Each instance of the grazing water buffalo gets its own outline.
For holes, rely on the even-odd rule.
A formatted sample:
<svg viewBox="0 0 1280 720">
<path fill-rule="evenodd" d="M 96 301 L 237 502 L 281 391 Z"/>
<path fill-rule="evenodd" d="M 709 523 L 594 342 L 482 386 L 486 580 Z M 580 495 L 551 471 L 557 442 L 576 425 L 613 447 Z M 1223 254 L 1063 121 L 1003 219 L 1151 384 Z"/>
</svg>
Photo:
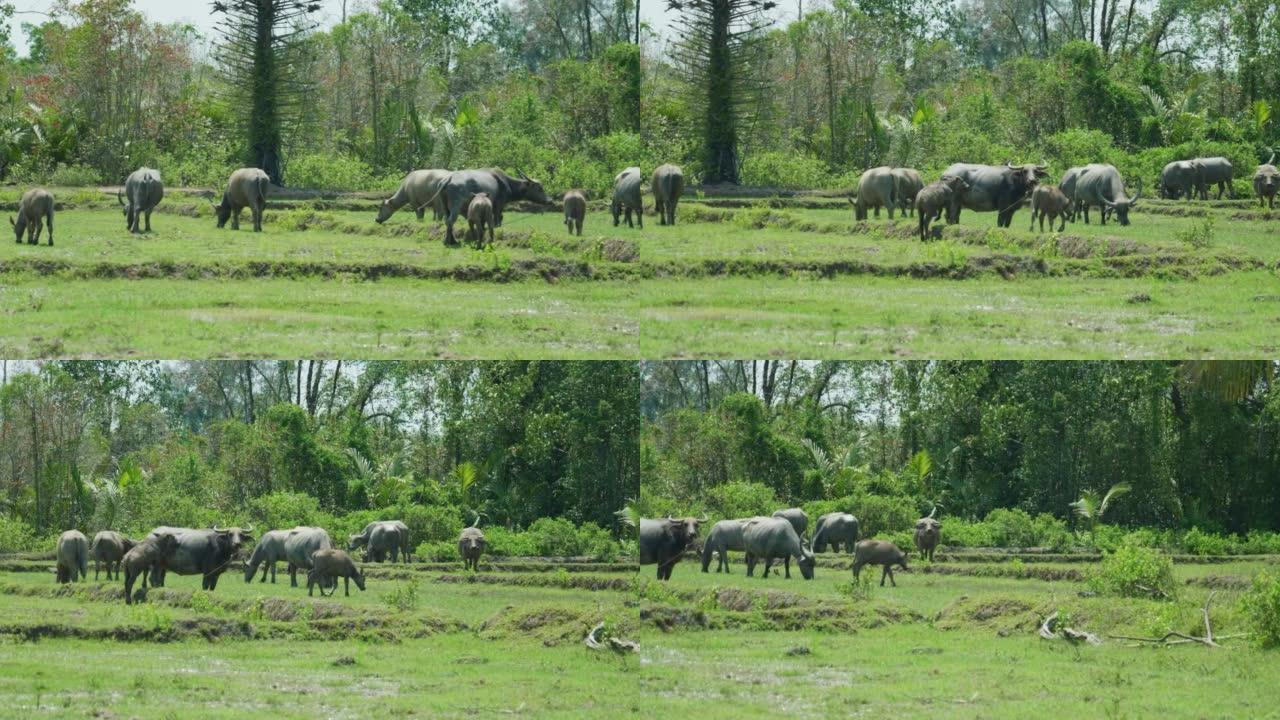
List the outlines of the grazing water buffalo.
<svg viewBox="0 0 1280 720">
<path fill-rule="evenodd" d="M 782 517 L 772 517 L 749 522 L 744 529 L 743 536 L 747 562 L 747 575 L 752 577 L 757 561 L 765 560 L 763 577 L 767 578 L 773 561 L 780 558 L 784 560 L 785 577 L 789 579 L 789 566 L 791 557 L 795 557 L 803 577 L 808 581 L 814 578 L 815 557 L 804 543 L 791 522 Z"/>
<path fill-rule="evenodd" d="M 818 520 L 813 538 L 813 549 L 815 553 L 824 552 L 829 543 L 832 547 L 834 552 L 839 553 L 843 542 L 846 552 L 852 553 L 859 533 L 859 522 L 852 514 L 841 512 L 823 514 Z"/>
<path fill-rule="evenodd" d="M 800 508 L 789 508 L 775 511 L 771 517 L 786 519 L 793 527 L 798 535 L 803 538 L 805 535 L 808 525 L 808 518 L 806 513 Z"/>
<path fill-rule="evenodd" d="M 684 176 L 681 168 L 671 164 L 664 164 L 655 169 L 651 178 L 652 190 L 655 201 L 655 211 L 659 219 L 660 225 L 674 225 L 676 221 L 676 214 L 678 203 L 684 191 Z"/>
<path fill-rule="evenodd" d="M 1272 163 L 1275 158 L 1274 152 L 1266 164 L 1259 165 L 1253 177 L 1253 185 L 1255 193 L 1259 199 L 1260 205 L 1265 205 L 1270 209 L 1274 209 L 1274 201 L 1278 186 L 1280 186 L 1280 172 Z"/>
<path fill-rule="evenodd" d="M 118 199 L 121 204 L 127 221 L 127 229 L 134 234 L 142 232 L 143 220 L 145 216 L 145 232 L 151 232 L 151 213 L 164 197 L 164 189 L 160 174 L 157 170 L 143 167 L 130 174 L 126 180 L 122 193 L 118 193 Z"/>
<path fill-rule="evenodd" d="M 962 178 L 944 175 L 940 180 L 929 184 L 920 191 L 916 198 L 916 209 L 922 243 L 928 240 L 930 224 L 940 218 L 944 210 L 949 210 L 954 195 L 966 192 L 969 187 L 968 183 Z"/>
<path fill-rule="evenodd" d="M 408 528 L 403 522 L 396 520 L 390 521 L 376 521 L 368 524 L 361 533 L 349 537 L 349 551 L 362 547 L 366 549 L 362 561 L 383 563 L 389 555 L 392 562 L 398 562 L 400 554 L 404 554 L 404 561 L 409 563 L 411 547 Z"/>
<path fill-rule="evenodd" d="M 75 581 L 82 578 L 87 580 L 87 563 L 89 555 L 89 543 L 86 537 L 78 530 L 70 530 L 61 534 L 56 545 L 56 581 L 63 584 Z"/>
<path fill-rule="evenodd" d="M 133 604 L 133 586 L 138 578 L 142 578 L 142 588 L 147 588 L 147 575 L 162 571 L 177 549 L 177 540 L 174 534 L 167 532 L 153 532 L 153 534 L 136 545 L 126 553 L 123 559 L 125 599 L 127 604 Z"/>
<path fill-rule="evenodd" d="M 997 211 L 997 226 L 1010 227 L 1013 215 L 1034 188 L 1041 178 L 1047 176 L 1046 165 L 1029 164 L 1015 166 L 1007 163 L 1003 165 L 984 165 L 957 163 L 946 169 L 943 174 L 962 178 L 970 186 L 966 192 L 953 195 L 948 213 L 948 224 L 955 224 L 959 222 L 961 207 L 976 211 Z"/>
<path fill-rule="evenodd" d="M 1190 201 L 1202 192 L 1203 180 L 1203 169 L 1197 161 L 1176 161 L 1166 164 L 1162 170 L 1159 183 L 1159 194 L 1162 199 L 1178 199 L 1185 196 Z"/>
<path fill-rule="evenodd" d="M 586 191 L 581 189 L 567 191 L 564 197 L 563 204 L 565 223 L 571 236 L 576 231 L 578 236 L 582 236 L 582 229 L 586 212 Z"/>
<path fill-rule="evenodd" d="M 244 572 L 244 579 L 246 583 L 250 583 L 255 575 L 258 567 L 262 566 L 262 576 L 260 582 L 266 582 L 269 570 L 272 584 L 276 579 L 276 563 L 280 561 L 287 561 L 285 550 L 285 543 L 291 531 L 283 530 L 276 530 L 263 533 L 245 565 Z"/>
<path fill-rule="evenodd" d="M 171 570 L 179 575 L 202 575 L 202 590 L 215 590 L 219 578 L 244 544 L 253 540 L 253 527 L 220 529 L 216 525 L 211 529 L 201 529 L 158 527 L 147 536 L 152 537 L 167 533 L 176 536 L 177 546 L 173 554 L 162 567 L 153 569 L 151 580 L 152 586 L 163 587 L 167 572 Z"/>
<path fill-rule="evenodd" d="M 119 579 L 120 569 L 120 564 L 125 554 L 135 546 L 136 542 L 114 531 L 105 530 L 97 533 L 89 547 L 89 554 L 94 559 L 95 573 L 95 582 L 99 577 L 100 565 L 105 563 L 108 581 L 112 579 L 114 570 L 114 579 Z"/>
<path fill-rule="evenodd" d="M 502 227 L 504 207 L 509 203 L 524 200 L 545 205 L 551 203 L 541 183 L 520 172 L 520 178 L 514 178 L 497 169 L 465 170 L 453 172 L 440 187 L 431 202 L 443 197 L 447 209 L 445 245 L 458 246 L 454 231 L 454 226 L 459 216 L 466 212 L 473 197 L 481 193 L 487 194 L 493 209 L 493 226 Z"/>
<path fill-rule="evenodd" d="M 936 512 L 936 505 L 927 517 L 919 519 L 915 525 L 914 536 L 914 543 L 921 555 L 921 559 L 927 559 L 932 562 L 935 550 L 940 540 L 941 522 L 934 517 Z"/>
<path fill-rule="evenodd" d="M 301 570 L 310 570 L 313 566 L 312 558 L 315 553 L 333 548 L 331 538 L 323 528 L 300 526 L 288 531 L 284 544 L 285 559 L 288 563 L 288 568 L 292 587 L 298 587 L 297 572 Z"/>
<path fill-rule="evenodd" d="M 616 228 L 620 223 L 620 218 L 624 213 L 628 227 L 634 227 L 631 219 L 634 211 L 639 228 L 643 229 L 642 175 L 640 168 L 636 167 L 630 167 L 625 169 L 615 177 L 614 192 L 610 208 Z"/>
<path fill-rule="evenodd" d="M 447 210 L 444 196 L 439 191 L 451 174 L 449 170 L 429 169 L 410 172 L 404 179 L 396 193 L 390 198 L 384 201 L 380 207 L 376 222 L 381 225 L 406 204 L 413 208 L 418 219 L 424 219 L 426 207 L 432 207 L 434 220 L 443 219 Z"/>
<path fill-rule="evenodd" d="M 657 579 L 662 580 L 669 580 L 674 566 L 681 558 L 686 549 L 696 538 L 699 525 L 706 518 L 676 518 L 668 517 L 664 519 L 641 519 L 639 538 L 640 565 L 657 564 Z"/>
<path fill-rule="evenodd" d="M 893 577 L 892 566 L 897 564 L 904 571 L 910 572 L 907 563 L 907 555 L 890 542 L 879 540 L 865 540 L 856 543 L 854 553 L 855 559 L 851 569 L 855 579 L 859 578 L 862 567 L 866 565 L 883 565 L 883 570 L 880 584 L 883 588 L 886 575 L 895 588 L 896 582 Z"/>
<path fill-rule="evenodd" d="M 472 198 L 469 204 L 467 214 L 468 225 L 467 238 L 478 248 L 484 247 L 486 228 L 488 233 L 488 244 L 492 245 L 494 238 L 494 207 L 487 193 L 477 193 Z"/>
<path fill-rule="evenodd" d="M 1140 178 L 1137 193 L 1128 198 L 1120 173 L 1114 166 L 1107 164 L 1090 164 L 1083 167 L 1076 182 L 1075 199 L 1077 205 L 1083 209 L 1085 223 L 1089 224 L 1089 210 L 1092 205 L 1101 208 L 1102 224 L 1105 226 L 1108 215 L 1114 212 L 1122 227 L 1129 225 L 1128 213 L 1137 203 L 1141 195 L 1141 182 Z"/>
<path fill-rule="evenodd" d="M 898 182 L 893 173 L 893 169 L 887 166 L 865 170 L 859 178 L 856 201 L 850 198 L 849 203 L 854 206 L 855 220 L 860 221 L 867 220 L 867 208 L 874 208 L 876 218 L 879 218 L 881 206 L 887 207 L 890 219 L 894 218 L 894 211 L 898 204 Z"/>
<path fill-rule="evenodd" d="M 266 173 L 256 168 L 242 168 L 232 173 L 220 204 L 215 206 L 218 229 L 224 228 L 230 218 L 233 230 L 239 230 L 240 213 L 246 208 L 250 209 L 255 233 L 262 231 L 262 222 L 270 181 Z"/>
<path fill-rule="evenodd" d="M 349 596 L 349 587 L 352 579 L 360 590 L 365 591 L 364 577 L 350 556 L 343 550 L 330 548 L 315 552 L 311 557 L 312 567 L 307 576 L 308 595 L 312 596 L 314 586 L 319 585 L 324 597 L 324 589 L 330 582 L 334 583 L 332 592 L 336 592 L 336 578 L 344 578 L 344 596 Z"/>
<path fill-rule="evenodd" d="M 466 528 L 461 532 L 458 542 L 459 553 L 464 562 L 464 570 L 468 569 L 478 571 L 478 562 L 487 544 L 483 532 L 478 528 L 478 524 L 480 516 L 477 514 L 471 526 Z"/>
<path fill-rule="evenodd" d="M 736 551 L 745 551 L 744 530 L 750 522 L 766 519 L 762 517 L 739 519 L 730 519 L 717 522 L 712 528 L 703 544 L 702 553 L 702 572 L 709 572 L 709 566 L 713 554 L 718 555 L 717 572 L 730 572 L 729 562 L 727 552 L 731 550 Z"/>
<path fill-rule="evenodd" d="M 28 244 L 37 245 L 45 223 L 47 223 L 49 232 L 48 245 L 52 246 L 54 242 L 53 220 L 55 203 L 53 195 L 44 189 L 34 189 L 26 192 L 20 199 L 16 220 L 11 216 L 10 221 L 15 233 L 17 243 L 21 244 L 25 232 Z"/>
<path fill-rule="evenodd" d="M 1074 217 L 1073 207 L 1074 203 L 1059 187 L 1048 185 L 1038 185 L 1032 194 L 1031 203 L 1031 224 L 1029 229 L 1034 230 L 1038 215 L 1040 222 L 1040 231 L 1044 232 L 1044 223 L 1047 216 L 1051 232 L 1053 229 L 1054 221 L 1061 217 L 1058 232 L 1062 232 L 1069 217 Z"/>
<path fill-rule="evenodd" d="M 1201 199 L 1207 200 L 1209 187 L 1217 185 L 1218 191 L 1216 198 L 1220 200 L 1225 190 L 1230 198 L 1235 199 L 1233 184 L 1233 166 L 1226 157 L 1210 157 L 1208 158 L 1198 158 L 1194 161 L 1201 169 L 1201 182 L 1200 187 Z"/>
<path fill-rule="evenodd" d="M 907 215 L 914 210 L 916 198 L 925 185 L 921 175 L 917 170 L 910 168 L 894 168 L 892 172 L 896 185 L 895 193 L 903 214 Z"/>
</svg>

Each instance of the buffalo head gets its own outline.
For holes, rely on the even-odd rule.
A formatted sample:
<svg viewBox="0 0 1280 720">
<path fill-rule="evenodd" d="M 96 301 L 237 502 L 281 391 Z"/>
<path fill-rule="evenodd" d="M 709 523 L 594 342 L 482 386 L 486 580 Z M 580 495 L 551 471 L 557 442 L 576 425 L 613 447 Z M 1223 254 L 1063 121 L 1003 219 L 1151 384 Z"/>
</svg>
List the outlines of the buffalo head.
<svg viewBox="0 0 1280 720">
<path fill-rule="evenodd" d="M 224 228 L 232 213 L 230 205 L 225 199 L 222 202 L 214 206 L 216 221 L 217 219 L 217 228 L 221 229 Z"/>
<path fill-rule="evenodd" d="M 552 202 L 541 183 L 527 176 L 523 171 L 519 171 L 518 174 L 525 184 L 523 192 L 524 199 L 535 203 L 546 205 Z"/>
<path fill-rule="evenodd" d="M 705 522 L 708 518 L 694 518 L 690 517 L 682 518 L 675 518 L 667 516 L 668 531 L 679 547 L 684 547 L 690 544 L 697 536 L 700 523 Z"/>
<path fill-rule="evenodd" d="M 391 205 L 391 201 L 388 199 L 381 204 L 375 222 L 379 224 L 383 224 L 394 214 L 395 210 Z M 417 211 L 424 212 L 421 208 Z"/>
<path fill-rule="evenodd" d="M 1122 226 L 1128 226 L 1130 223 L 1128 216 L 1129 210 L 1135 207 L 1141 195 L 1142 189 L 1141 177 L 1138 180 L 1137 192 L 1132 197 L 1123 197 L 1113 201 L 1105 201 L 1106 205 L 1104 212 L 1113 212 Z"/>
<path fill-rule="evenodd" d="M 219 528 L 216 524 L 211 528 L 216 532 L 228 539 L 231 550 L 234 553 L 238 551 L 244 543 L 253 541 L 253 526 L 224 528 Z"/>
</svg>

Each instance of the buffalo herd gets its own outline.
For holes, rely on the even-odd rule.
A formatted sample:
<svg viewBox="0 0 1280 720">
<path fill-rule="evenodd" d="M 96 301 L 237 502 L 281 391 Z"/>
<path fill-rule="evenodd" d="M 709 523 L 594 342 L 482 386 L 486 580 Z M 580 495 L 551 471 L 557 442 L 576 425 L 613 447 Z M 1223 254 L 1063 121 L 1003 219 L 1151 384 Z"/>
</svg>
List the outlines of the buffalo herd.
<svg viewBox="0 0 1280 720">
<path fill-rule="evenodd" d="M 220 528 L 216 525 L 209 529 L 160 526 L 138 541 L 111 530 L 98 531 L 91 543 L 79 530 L 65 531 L 57 540 L 55 552 L 57 583 L 66 583 L 88 579 L 88 562 L 93 560 L 96 580 L 105 565 L 107 580 L 123 578 L 125 602 L 131 605 L 135 599 L 134 585 L 141 581 L 140 589 L 164 586 L 167 573 L 202 576 L 202 590 L 215 591 L 220 577 L 254 540 L 253 527 Z M 303 526 L 263 533 L 243 563 L 245 583 L 251 583 L 261 570 L 259 582 L 276 581 L 276 563 L 285 562 L 292 587 L 298 587 L 297 572 L 305 571 L 309 596 L 315 587 L 335 593 L 339 577 L 344 580 L 346 595 L 352 580 L 362 592 L 365 588 L 365 576 L 349 553 L 361 549 L 361 562 L 411 562 L 412 550 L 408 525 L 398 520 L 372 521 L 360 532 L 349 536 L 346 550 L 336 547 L 324 528 Z M 477 570 L 486 542 L 477 519 L 460 533 L 458 547 L 466 569 Z"/>
<path fill-rule="evenodd" d="M 793 558 L 805 579 L 813 579 L 816 563 L 815 554 L 825 552 L 828 548 L 837 553 L 843 550 L 853 556 L 852 572 L 856 579 L 864 565 L 877 565 L 883 568 L 880 585 L 887 579 L 896 586 L 892 570 L 895 565 L 908 572 L 907 555 L 891 542 L 873 539 L 859 540 L 859 520 L 848 512 L 829 512 L 819 517 L 811 537 L 807 535 L 809 517 L 800 507 L 776 510 L 772 515 L 720 520 L 714 524 L 699 544 L 699 530 L 709 518 L 671 517 L 641 520 L 639 540 L 640 565 L 657 565 L 658 580 L 669 580 L 675 565 L 689 552 L 701 557 L 702 572 L 709 573 L 712 560 L 717 559 L 716 572 L 731 573 L 728 552 L 743 552 L 748 576 L 754 576 L 757 565 L 764 561 L 763 578 L 768 576 L 775 561 L 782 561 L 785 578 L 790 578 L 790 566 Z M 941 523 L 934 509 L 915 523 L 913 540 L 920 557 L 932 561 L 941 537 Z"/>
</svg>

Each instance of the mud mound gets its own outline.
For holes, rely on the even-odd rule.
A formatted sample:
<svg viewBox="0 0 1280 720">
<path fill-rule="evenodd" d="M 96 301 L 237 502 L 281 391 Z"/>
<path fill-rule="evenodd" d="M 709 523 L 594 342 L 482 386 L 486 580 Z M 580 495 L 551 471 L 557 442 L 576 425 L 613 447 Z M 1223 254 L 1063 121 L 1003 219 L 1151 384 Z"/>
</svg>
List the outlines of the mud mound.
<svg viewBox="0 0 1280 720">
<path fill-rule="evenodd" d="M 0 625 L 0 636 L 13 636 L 29 642 L 35 642 L 47 638 L 67 638 L 129 642 L 171 642 L 196 638 L 203 638 L 210 641 L 222 639 L 250 639 L 257 637 L 253 625 L 245 621 L 202 617 L 179 620 L 150 627 L 138 625 L 130 625 L 102 628 L 87 628 L 61 623 L 46 623 L 31 625 Z"/>
<path fill-rule="evenodd" d="M 484 622 L 477 630 L 478 636 L 488 639 L 537 638 L 545 645 L 552 646 L 567 642 L 579 642 L 600 619 L 593 613 L 552 606 L 543 606 L 519 608 L 509 606 Z"/>
<path fill-rule="evenodd" d="M 1038 566 L 1029 566 L 1021 567 L 991 564 L 968 567 L 956 565 L 933 564 L 918 566 L 924 574 L 969 576 L 976 577 L 994 577 L 1018 579 L 1031 579 L 1049 581 L 1058 581 L 1081 582 L 1085 579 L 1082 571 L 1072 568 L 1057 568 Z"/>
<path fill-rule="evenodd" d="M 442 574 L 430 579 L 434 582 L 456 584 L 486 584 L 534 587 L 550 587 L 604 591 L 626 592 L 634 589 L 634 582 L 631 578 L 565 574 L 561 575 L 530 574 L 524 575 L 490 575 L 479 573 L 471 574 Z M 390 576 L 399 579 L 406 579 L 413 576 L 406 575 L 402 577 Z"/>
<path fill-rule="evenodd" d="M 754 592 L 737 588 L 720 588 L 715 593 L 715 602 L 719 608 L 730 611 L 771 610 L 790 608 L 814 604 L 815 601 L 796 594 L 779 591 Z"/>
<path fill-rule="evenodd" d="M 1208 575 L 1186 579 L 1185 584 L 1189 586 L 1195 586 L 1213 589 L 1240 590 L 1247 590 L 1252 586 L 1252 582 L 1249 578 L 1237 576 Z"/>
<path fill-rule="evenodd" d="M 972 599 L 967 596 L 962 596 L 940 611 L 935 620 L 935 626 L 942 630 L 982 628 L 994 629 L 1001 635 L 1034 631 L 1040 621 L 1040 612 L 1027 601 L 1015 598 L 1001 596 Z"/>
<path fill-rule="evenodd" d="M 659 606 L 655 607 L 642 608 L 639 614 L 640 621 L 644 624 L 650 624 L 665 632 L 688 629 L 710 629 L 711 625 L 707 613 L 701 610 L 676 608 Z"/>
</svg>

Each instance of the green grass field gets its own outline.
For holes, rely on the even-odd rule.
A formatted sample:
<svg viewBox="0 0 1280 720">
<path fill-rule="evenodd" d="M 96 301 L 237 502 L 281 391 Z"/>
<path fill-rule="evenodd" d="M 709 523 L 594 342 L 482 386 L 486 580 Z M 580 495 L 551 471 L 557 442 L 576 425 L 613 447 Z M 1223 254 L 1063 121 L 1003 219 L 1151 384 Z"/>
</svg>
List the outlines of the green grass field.
<svg viewBox="0 0 1280 720">
<path fill-rule="evenodd" d="M 276 584 L 244 583 L 242 571 L 227 571 L 214 592 L 199 591 L 199 578 L 170 576 L 165 589 L 152 589 L 147 602 L 126 606 L 117 581 L 56 586 L 46 561 L 5 561 L 0 578 L 0 705 L 16 717 L 55 717 L 492 717 L 496 716 L 601 717 L 636 714 L 636 657 L 585 648 L 582 637 L 601 620 L 609 633 L 635 636 L 634 566 L 601 567 L 573 573 L 561 564 L 529 569 L 488 565 L 474 578 L 459 569 L 421 564 L 368 566 L 367 591 L 308 598 L 305 587 L 291 588 L 286 574 L 278 574 Z M 394 604 L 388 598 L 404 597 L 411 586 L 417 601 Z"/>
<path fill-rule="evenodd" d="M 558 213 L 509 212 L 493 249 L 445 248 L 440 224 L 401 212 L 382 227 L 373 223 L 377 201 L 357 196 L 274 202 L 263 233 L 215 229 L 208 199 L 175 192 L 154 216 L 155 233 L 131 237 L 112 198 L 90 190 L 56 190 L 67 206 L 58 214 L 55 247 L 0 243 L 0 354 L 16 357 L 518 357 L 579 358 L 730 356 L 836 358 L 911 357 L 1254 357 L 1275 355 L 1280 318 L 1280 218 L 1240 202 L 1195 205 L 1150 201 L 1129 226 L 1072 223 L 1063 234 L 1028 232 L 1029 212 L 1021 211 L 1010 230 L 996 230 L 992 214 L 965 213 L 959 226 L 942 228 L 941 239 L 921 244 L 912 218 L 856 223 L 841 200 L 809 197 L 750 201 L 719 198 L 684 202 L 679 226 L 662 227 L 649 217 L 644 230 L 615 227 L 597 202 L 582 239 L 567 235 Z"/>
<path fill-rule="evenodd" d="M 798 717 L 881 717 L 1024 718 L 1046 713 L 1059 717 L 1275 717 L 1270 688 L 1280 681 L 1280 667 L 1272 653 L 1255 649 L 1246 638 L 1223 640 L 1223 646 L 1138 647 L 1107 635 L 1159 636 L 1172 629 L 1203 636 L 1202 606 L 1213 591 L 1211 614 L 1215 636 L 1246 631 L 1238 606 L 1240 588 L 1259 567 L 1275 567 L 1275 557 L 1214 565 L 1177 563 L 1175 576 L 1182 584 L 1175 602 L 1092 596 L 1080 580 L 985 576 L 995 568 L 1088 572 L 1093 564 L 1076 562 L 912 563 L 914 573 L 896 573 L 898 587 L 872 585 L 868 596 L 853 585 L 848 559 L 822 555 L 813 581 L 804 581 L 793 566 L 793 577 L 746 578 L 743 564 L 735 563 L 730 574 L 702 573 L 696 561 L 677 564 L 671 583 L 652 581 L 652 567 L 642 568 L 640 692 L 662 710 L 715 718 L 761 716 L 764 708 Z M 1100 647 L 1039 639 L 1039 622 L 1055 610 L 1075 628 L 1105 636 Z"/>
</svg>

